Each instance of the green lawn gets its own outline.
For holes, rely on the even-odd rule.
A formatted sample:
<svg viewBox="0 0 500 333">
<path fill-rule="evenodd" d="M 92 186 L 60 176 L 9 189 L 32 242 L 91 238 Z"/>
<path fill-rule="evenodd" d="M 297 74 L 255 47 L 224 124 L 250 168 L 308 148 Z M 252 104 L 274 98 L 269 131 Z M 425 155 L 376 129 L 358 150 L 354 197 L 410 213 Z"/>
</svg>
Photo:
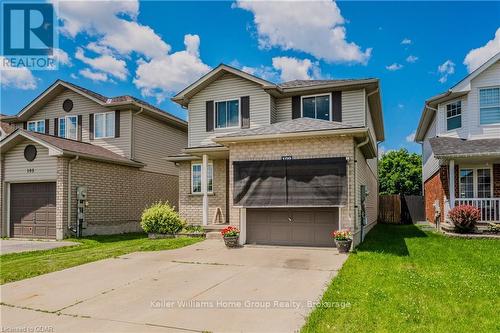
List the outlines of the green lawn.
<svg viewBox="0 0 500 333">
<path fill-rule="evenodd" d="M 158 239 L 152 240 L 147 238 L 147 235 L 139 233 L 105 236 L 95 236 L 68 240 L 80 242 L 80 245 L 73 246 L 41 251 L 8 254 L 0 256 L 0 284 L 20 280 L 31 277 L 107 258 L 111 258 L 133 252 L 140 251 L 153 251 L 174 249 L 193 244 L 202 240 L 202 238 L 188 238 Z"/>
<path fill-rule="evenodd" d="M 301 332 L 500 332 L 500 240 L 472 240 L 446 237 L 433 232 L 425 232 L 414 226 L 379 225 L 370 232 L 365 241 L 348 259 L 336 278 L 335 277 L 322 298 L 324 302 L 331 302 L 332 306 L 317 307 L 311 314 Z M 339 306 L 333 302 L 348 302 L 350 306 Z"/>
</svg>

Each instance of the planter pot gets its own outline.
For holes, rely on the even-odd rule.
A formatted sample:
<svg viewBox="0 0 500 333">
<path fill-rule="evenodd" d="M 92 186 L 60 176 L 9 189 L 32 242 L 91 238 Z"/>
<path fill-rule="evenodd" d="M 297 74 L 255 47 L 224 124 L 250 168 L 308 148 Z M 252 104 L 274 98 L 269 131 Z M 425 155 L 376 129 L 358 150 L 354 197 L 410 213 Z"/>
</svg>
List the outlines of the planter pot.
<svg viewBox="0 0 500 333">
<path fill-rule="evenodd" d="M 226 246 L 230 248 L 234 248 L 239 246 L 238 239 L 239 241 L 239 236 L 234 236 L 230 237 L 223 237 L 224 241 Z"/>
<path fill-rule="evenodd" d="M 339 253 L 348 253 L 350 250 L 352 242 L 352 240 L 335 240 L 335 243 Z"/>
<path fill-rule="evenodd" d="M 169 238 L 173 238 L 176 236 L 173 234 L 166 234 L 152 233 L 148 233 L 148 238 L 151 239 L 162 239 Z"/>
</svg>

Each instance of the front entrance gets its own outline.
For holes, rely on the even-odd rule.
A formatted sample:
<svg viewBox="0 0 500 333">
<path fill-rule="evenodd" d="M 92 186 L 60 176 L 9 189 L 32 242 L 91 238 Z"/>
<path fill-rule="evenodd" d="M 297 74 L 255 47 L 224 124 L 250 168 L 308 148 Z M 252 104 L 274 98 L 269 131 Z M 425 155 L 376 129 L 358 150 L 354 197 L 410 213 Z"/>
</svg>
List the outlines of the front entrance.
<svg viewBox="0 0 500 333">
<path fill-rule="evenodd" d="M 22 183 L 10 185 L 10 236 L 24 238 L 46 238 L 50 239 L 56 237 L 56 182 L 48 183 Z"/>
<path fill-rule="evenodd" d="M 304 246 L 334 246 L 334 243 L 330 236 L 331 232 L 339 228 L 339 208 L 334 208 L 247 208 L 246 213 L 247 243 L 252 244 L 275 245 Z"/>
</svg>

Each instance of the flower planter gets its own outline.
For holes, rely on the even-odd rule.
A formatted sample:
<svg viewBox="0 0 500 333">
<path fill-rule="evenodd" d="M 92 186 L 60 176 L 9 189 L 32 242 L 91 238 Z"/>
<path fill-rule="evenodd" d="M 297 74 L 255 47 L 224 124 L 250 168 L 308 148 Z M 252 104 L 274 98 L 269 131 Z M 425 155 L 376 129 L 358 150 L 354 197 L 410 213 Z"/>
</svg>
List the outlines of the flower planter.
<svg viewBox="0 0 500 333">
<path fill-rule="evenodd" d="M 339 253 L 348 253 L 350 250 L 352 242 L 352 240 L 335 240 L 335 243 Z"/>
<path fill-rule="evenodd" d="M 230 236 L 226 237 L 223 237 L 225 244 L 228 248 L 234 248 L 239 246 L 239 241 L 238 243 L 239 237 L 240 236 Z"/>
</svg>

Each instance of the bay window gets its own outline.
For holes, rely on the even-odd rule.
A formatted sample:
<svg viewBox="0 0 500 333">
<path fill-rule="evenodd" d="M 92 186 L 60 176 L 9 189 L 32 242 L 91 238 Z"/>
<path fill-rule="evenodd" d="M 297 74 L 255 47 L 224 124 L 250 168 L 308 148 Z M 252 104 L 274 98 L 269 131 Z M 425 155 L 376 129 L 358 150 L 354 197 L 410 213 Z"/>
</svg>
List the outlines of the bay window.
<svg viewBox="0 0 500 333">
<path fill-rule="evenodd" d="M 29 121 L 27 124 L 27 130 L 30 131 L 34 132 L 45 133 L 45 120 L 41 120 L 37 121 Z"/>
<path fill-rule="evenodd" d="M 330 93 L 325 95 L 305 96 L 301 97 L 301 102 L 302 117 L 318 119 L 327 120 L 331 120 L 331 97 Z"/>
<path fill-rule="evenodd" d="M 192 193 L 202 193 L 202 184 L 201 179 L 202 163 L 195 163 L 191 165 L 191 183 Z M 212 194 L 213 190 L 213 164 L 209 163 L 207 166 L 207 192 Z"/>
<path fill-rule="evenodd" d="M 111 138 L 115 136 L 115 112 L 107 112 L 105 113 L 98 113 L 94 115 L 94 135 L 95 139 L 106 138 Z"/>
<path fill-rule="evenodd" d="M 500 86 L 495 88 L 490 88 L 480 89 L 479 92 L 480 116 L 480 124 L 483 125 L 491 124 L 500 123 Z"/>
<path fill-rule="evenodd" d="M 240 104 L 238 99 L 234 100 L 222 101 L 215 102 L 215 116 L 216 128 L 223 128 L 238 127 L 240 123 Z"/>
</svg>

